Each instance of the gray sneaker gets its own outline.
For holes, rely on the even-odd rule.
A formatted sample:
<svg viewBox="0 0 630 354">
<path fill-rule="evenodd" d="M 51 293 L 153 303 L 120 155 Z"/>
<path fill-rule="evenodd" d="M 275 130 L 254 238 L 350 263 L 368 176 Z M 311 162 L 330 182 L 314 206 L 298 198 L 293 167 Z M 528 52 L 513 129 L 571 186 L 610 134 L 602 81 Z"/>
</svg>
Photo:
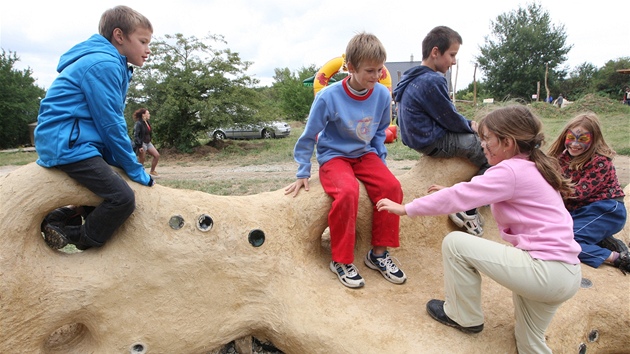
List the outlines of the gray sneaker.
<svg viewBox="0 0 630 354">
<path fill-rule="evenodd" d="M 372 269 L 377 270 L 389 281 L 395 284 L 403 284 L 406 280 L 406 276 L 402 270 L 398 268 L 396 264 L 395 264 L 387 251 L 382 255 L 377 257 L 373 254 L 371 250 L 366 254 L 365 260 L 365 264 Z"/>
<path fill-rule="evenodd" d="M 356 268 L 353 264 L 345 264 L 332 261 L 331 262 L 329 267 L 332 272 L 336 274 L 342 284 L 350 288 L 358 288 L 363 287 L 365 283 L 363 279 L 359 274 Z"/>
<path fill-rule="evenodd" d="M 483 225 L 484 221 L 478 211 L 473 215 L 469 215 L 464 211 L 453 213 L 454 214 L 449 214 L 449 218 L 460 228 L 465 228 L 468 233 L 477 236 L 481 237 L 483 234 Z"/>
</svg>

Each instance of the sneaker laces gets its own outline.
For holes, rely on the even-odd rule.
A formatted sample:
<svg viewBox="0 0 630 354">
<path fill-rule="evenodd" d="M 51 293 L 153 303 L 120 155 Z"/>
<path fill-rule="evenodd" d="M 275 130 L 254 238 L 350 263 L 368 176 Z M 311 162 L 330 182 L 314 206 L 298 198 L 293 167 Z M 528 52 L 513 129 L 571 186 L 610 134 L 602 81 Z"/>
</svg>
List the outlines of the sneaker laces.
<svg viewBox="0 0 630 354">
<path fill-rule="evenodd" d="M 389 271 L 392 273 L 396 273 L 399 269 L 392 259 L 392 258 L 389 253 L 386 253 L 383 257 L 379 257 L 375 258 L 378 260 L 380 268 L 384 267 Z M 399 264 L 400 262 L 398 259 L 394 257 Z"/>
<path fill-rule="evenodd" d="M 347 274 L 346 275 L 351 278 L 357 276 L 358 274 L 358 272 L 354 265 L 352 263 L 350 264 L 345 264 L 345 270 Z M 339 267 L 340 266 L 343 270 L 343 264 L 339 263 L 337 263 Z"/>
</svg>

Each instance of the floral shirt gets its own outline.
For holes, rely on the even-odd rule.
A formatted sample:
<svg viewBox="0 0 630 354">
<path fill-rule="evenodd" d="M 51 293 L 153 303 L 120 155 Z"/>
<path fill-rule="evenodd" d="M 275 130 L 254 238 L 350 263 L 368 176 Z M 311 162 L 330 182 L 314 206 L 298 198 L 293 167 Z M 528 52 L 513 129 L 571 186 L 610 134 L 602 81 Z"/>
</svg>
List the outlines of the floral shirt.
<svg viewBox="0 0 630 354">
<path fill-rule="evenodd" d="M 562 170 L 565 177 L 570 179 L 575 185 L 575 192 L 572 198 L 565 200 L 565 204 L 568 210 L 572 211 L 596 201 L 619 198 L 623 198 L 625 195 L 619 183 L 615 168 L 611 159 L 602 155 L 595 154 L 591 160 L 584 164 L 582 170 L 572 170 L 568 167 L 572 157 L 565 150 L 558 158 Z"/>
</svg>

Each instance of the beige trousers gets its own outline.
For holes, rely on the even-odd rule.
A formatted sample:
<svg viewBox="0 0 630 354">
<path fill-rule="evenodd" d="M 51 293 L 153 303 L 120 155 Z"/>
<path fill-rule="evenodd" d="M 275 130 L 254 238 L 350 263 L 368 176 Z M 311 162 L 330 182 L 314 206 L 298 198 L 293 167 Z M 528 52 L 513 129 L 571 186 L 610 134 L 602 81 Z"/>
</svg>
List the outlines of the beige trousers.
<svg viewBox="0 0 630 354">
<path fill-rule="evenodd" d="M 447 234 L 443 241 L 442 250 L 444 271 L 445 299 L 444 311 L 448 316 L 462 326 L 469 327 L 485 323 L 481 305 L 481 272 L 513 292 L 513 301 L 515 308 L 515 331 L 516 343 L 519 354 L 534 353 L 552 353 L 545 341 L 545 332 L 559 306 L 574 295 L 579 290 L 581 279 L 581 264 L 573 265 L 555 261 L 545 261 L 532 258 L 529 253 L 509 245 L 488 240 L 458 231 Z"/>
</svg>

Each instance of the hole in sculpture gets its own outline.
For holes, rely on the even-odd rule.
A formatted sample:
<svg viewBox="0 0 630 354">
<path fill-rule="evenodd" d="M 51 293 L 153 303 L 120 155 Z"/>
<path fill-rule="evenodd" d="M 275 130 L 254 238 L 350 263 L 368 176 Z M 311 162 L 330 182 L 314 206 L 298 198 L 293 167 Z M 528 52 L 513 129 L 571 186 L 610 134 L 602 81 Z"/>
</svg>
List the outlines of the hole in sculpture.
<svg viewBox="0 0 630 354">
<path fill-rule="evenodd" d="M 592 281 L 586 278 L 582 278 L 581 281 L 580 287 L 583 288 L 591 288 L 593 285 Z"/>
<path fill-rule="evenodd" d="M 205 214 L 203 214 L 199 216 L 197 224 L 197 228 L 201 231 L 206 232 L 212 229 L 213 225 L 213 221 L 211 217 Z"/>
<path fill-rule="evenodd" d="M 49 350 L 56 350 L 67 349 L 71 346 L 76 346 L 80 341 L 84 339 L 89 332 L 86 326 L 80 323 L 71 323 L 73 324 L 68 324 L 61 327 L 52 332 L 45 342 L 44 347 Z"/>
<path fill-rule="evenodd" d="M 74 244 L 80 239 L 81 225 L 84 224 L 87 217 L 95 208 L 94 206 L 84 205 L 64 205 L 56 208 L 46 215 L 42 221 L 40 228 L 42 237 L 48 246 L 53 249 L 61 252 L 70 254 L 79 252 L 88 247 L 78 247 Z"/>
<path fill-rule="evenodd" d="M 598 330 L 595 329 L 591 331 L 588 336 L 588 341 L 590 342 L 594 342 L 598 340 L 599 336 Z"/>
<path fill-rule="evenodd" d="M 184 220 L 182 216 L 180 215 L 173 215 L 169 220 L 169 225 L 172 229 L 177 230 L 181 229 L 184 225 Z"/>
<path fill-rule="evenodd" d="M 147 352 L 146 347 L 147 346 L 141 343 L 136 343 L 132 345 L 130 349 L 130 354 L 143 354 Z"/>
<path fill-rule="evenodd" d="M 260 247 L 265 241 L 265 233 L 261 230 L 257 229 L 253 229 L 255 230 L 250 231 L 248 238 L 250 244 L 255 247 Z"/>
<path fill-rule="evenodd" d="M 581 343 L 578 349 L 579 349 L 578 353 L 581 354 L 586 354 L 587 350 L 587 348 L 585 344 L 583 343 Z"/>
</svg>

